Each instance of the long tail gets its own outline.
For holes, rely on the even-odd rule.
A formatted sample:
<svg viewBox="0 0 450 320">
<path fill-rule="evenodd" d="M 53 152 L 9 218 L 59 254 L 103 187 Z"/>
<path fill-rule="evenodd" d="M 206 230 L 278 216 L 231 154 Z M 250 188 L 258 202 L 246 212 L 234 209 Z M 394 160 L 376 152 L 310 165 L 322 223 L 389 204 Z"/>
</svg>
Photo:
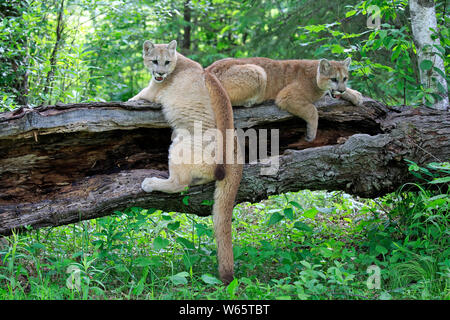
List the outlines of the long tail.
<svg viewBox="0 0 450 320">
<path fill-rule="evenodd" d="M 242 176 L 243 167 L 240 156 L 240 152 L 236 136 L 227 135 L 227 129 L 234 130 L 233 111 L 228 95 L 218 79 L 211 73 L 205 70 L 205 82 L 210 94 L 211 102 L 215 115 L 216 125 L 217 129 L 222 133 L 222 140 L 223 152 L 215 171 L 216 185 L 214 196 L 213 215 L 214 228 L 217 247 L 217 253 L 219 269 L 219 274 L 222 281 L 227 284 L 233 280 L 234 274 L 234 260 L 232 246 L 231 221 L 234 204 Z M 227 152 L 232 152 L 233 157 L 227 157 Z M 227 147 L 227 141 L 233 145 Z M 231 163 L 226 162 L 231 159 Z"/>
<path fill-rule="evenodd" d="M 230 100 L 225 90 L 215 75 L 207 71 L 204 71 L 205 77 L 205 82 L 209 92 L 212 106 L 215 115 L 216 127 L 222 134 L 222 144 L 223 148 L 222 153 L 222 159 L 218 159 L 218 163 L 214 174 L 217 180 L 221 180 L 225 178 L 226 174 L 225 164 L 227 147 L 226 144 L 226 133 L 227 129 L 234 129 L 233 112 Z"/>
<path fill-rule="evenodd" d="M 242 176 L 243 164 L 226 164 L 226 174 L 225 179 L 216 181 L 216 186 L 214 195 L 213 216 L 214 228 L 217 247 L 217 254 L 219 269 L 219 274 L 222 281 L 227 284 L 233 280 L 234 274 L 234 259 L 232 247 L 232 237 L 231 230 L 232 214 L 235 200 Z"/>
</svg>

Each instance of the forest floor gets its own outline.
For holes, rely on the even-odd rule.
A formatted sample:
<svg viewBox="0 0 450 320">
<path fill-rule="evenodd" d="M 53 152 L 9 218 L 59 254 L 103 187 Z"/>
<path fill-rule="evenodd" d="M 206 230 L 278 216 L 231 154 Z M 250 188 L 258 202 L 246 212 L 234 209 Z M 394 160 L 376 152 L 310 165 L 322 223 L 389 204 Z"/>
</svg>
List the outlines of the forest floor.
<svg viewBox="0 0 450 320">
<path fill-rule="evenodd" d="M 226 287 L 217 278 L 217 266 L 211 218 L 131 207 L 123 212 L 116 212 L 111 216 L 64 226 L 34 230 L 0 239 L 0 299 L 257 299 L 450 299 L 449 195 L 445 194 L 424 198 L 422 193 L 408 192 L 393 194 L 374 200 L 355 198 L 341 192 L 312 192 L 308 190 L 271 197 L 259 203 L 243 203 L 235 207 L 233 225 L 235 268 L 235 280 Z"/>
</svg>

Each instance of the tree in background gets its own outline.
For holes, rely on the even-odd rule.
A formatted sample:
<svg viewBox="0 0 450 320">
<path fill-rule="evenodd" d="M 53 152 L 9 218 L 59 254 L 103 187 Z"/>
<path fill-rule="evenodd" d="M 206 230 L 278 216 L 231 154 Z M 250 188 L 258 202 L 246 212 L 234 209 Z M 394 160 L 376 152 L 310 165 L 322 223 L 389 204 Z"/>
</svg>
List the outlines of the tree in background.
<svg viewBox="0 0 450 320">
<path fill-rule="evenodd" d="M 444 82 L 435 82 L 439 91 L 421 84 L 421 74 L 432 72 L 431 78 L 441 76 L 444 80 L 448 74 L 449 18 L 445 10 L 446 0 L 438 0 L 435 7 L 437 28 L 432 33 L 434 58 L 442 57 L 443 66 L 429 64 L 430 59 L 419 60 L 420 44 L 416 49 L 410 15 L 410 5 L 408 0 L 344 0 L 336 2 L 321 0 L 143 0 L 136 1 L 116 0 L 59 0 L 35 1 L 14 0 L 1 4 L 1 8 L 11 7 L 15 10 L 1 9 L 2 19 L 0 26 L 0 53 L 2 78 L 0 82 L 0 108 L 11 109 L 20 103 L 35 106 L 45 103 L 118 100 L 125 101 L 149 82 L 150 76 L 142 65 L 142 44 L 147 38 L 160 43 L 176 39 L 180 44 L 181 53 L 206 66 L 221 58 L 261 56 L 277 59 L 343 59 L 350 56 L 353 60 L 351 86 L 367 95 L 391 105 L 414 105 L 423 103 L 432 106 L 448 88 Z M 378 8 L 381 25 L 376 28 L 370 28 L 369 22 L 373 7 Z"/>
<path fill-rule="evenodd" d="M 26 36 L 23 32 L 25 21 L 21 18 L 23 12 L 27 10 L 27 2 L 24 0 L 11 0 L 13 1 L 0 2 L 0 13 L 2 29 L 0 40 L 0 88 L 3 93 L 3 104 L 10 104 L 13 100 L 18 104 L 27 104 L 28 82 L 28 69 L 27 46 L 27 41 Z"/>
<path fill-rule="evenodd" d="M 449 100 L 444 65 L 444 58 L 445 51 L 442 51 L 441 43 L 437 34 L 438 27 L 436 18 L 435 5 L 434 0 L 410 0 L 410 4 L 411 24 L 418 57 L 418 62 L 420 69 L 420 80 L 423 86 L 431 92 L 437 94 L 438 97 L 432 105 L 433 108 L 441 110 L 447 110 L 449 106 Z"/>
</svg>

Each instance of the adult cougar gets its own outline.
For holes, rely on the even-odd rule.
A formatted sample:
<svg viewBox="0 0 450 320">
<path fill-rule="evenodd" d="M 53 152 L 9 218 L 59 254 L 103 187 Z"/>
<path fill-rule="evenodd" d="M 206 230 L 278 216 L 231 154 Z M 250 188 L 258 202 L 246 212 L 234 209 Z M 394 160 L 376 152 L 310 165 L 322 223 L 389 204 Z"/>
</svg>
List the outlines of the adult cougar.
<svg viewBox="0 0 450 320">
<path fill-rule="evenodd" d="M 215 76 L 201 67 L 198 63 L 176 52 L 176 40 L 166 44 L 154 44 L 147 40 L 143 46 L 143 55 L 144 63 L 153 76 L 148 86 L 130 100 L 144 99 L 162 104 L 164 115 L 174 131 L 172 143 L 169 150 L 169 179 L 162 179 L 154 177 L 145 179 L 142 183 L 142 189 L 147 192 L 160 191 L 168 193 L 179 193 L 189 186 L 203 184 L 216 180 L 213 209 L 213 218 L 216 241 L 220 277 L 224 283 L 229 283 L 233 278 L 233 267 L 234 263 L 232 247 L 231 228 L 232 210 L 242 174 L 242 163 L 237 161 L 238 149 L 236 138 L 228 139 L 228 145 L 226 131 L 234 130 L 234 126 L 232 108 L 227 94 Z M 205 139 L 203 134 L 212 129 L 219 132 L 214 141 Z M 205 155 L 204 149 L 211 150 L 211 142 L 216 153 L 212 156 Z M 196 136 L 194 128 L 200 124 L 201 134 Z M 228 152 L 233 152 L 231 163 L 224 159 L 230 160 Z M 222 137 L 222 148 L 220 148 L 220 133 Z M 229 151 L 231 143 L 234 151 Z M 183 153 L 182 160 L 178 157 Z"/>
<path fill-rule="evenodd" d="M 316 136 L 318 124 L 318 112 L 313 103 L 320 99 L 328 90 L 334 98 L 342 97 L 358 106 L 362 105 L 362 94 L 345 86 L 349 77 L 348 68 L 351 62 L 350 58 L 340 61 L 330 61 L 325 59 L 317 60 L 276 60 L 257 57 L 255 58 L 236 59 L 230 58 L 219 60 L 210 65 L 206 70 L 216 75 L 227 92 L 233 106 L 250 106 L 254 104 L 273 99 L 279 107 L 305 120 L 307 125 L 306 141 L 313 141 Z"/>
</svg>

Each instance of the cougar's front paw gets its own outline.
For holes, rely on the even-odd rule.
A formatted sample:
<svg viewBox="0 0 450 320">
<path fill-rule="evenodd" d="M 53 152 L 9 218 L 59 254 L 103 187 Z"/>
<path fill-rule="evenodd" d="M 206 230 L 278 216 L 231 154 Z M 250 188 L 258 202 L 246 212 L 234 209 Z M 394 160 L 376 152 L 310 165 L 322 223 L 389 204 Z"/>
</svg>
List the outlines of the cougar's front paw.
<svg viewBox="0 0 450 320">
<path fill-rule="evenodd" d="M 153 190 L 153 178 L 145 178 L 142 183 L 141 186 L 142 189 L 146 192 L 152 192 Z"/>
<path fill-rule="evenodd" d="M 363 106 L 363 98 L 362 94 L 356 91 L 347 89 L 347 90 L 342 96 L 345 100 L 349 101 L 356 106 L 361 107 Z"/>
<path fill-rule="evenodd" d="M 355 97 L 353 102 L 356 106 L 361 107 L 363 106 L 363 98 L 362 94 L 358 93 L 357 93 Z"/>
</svg>

